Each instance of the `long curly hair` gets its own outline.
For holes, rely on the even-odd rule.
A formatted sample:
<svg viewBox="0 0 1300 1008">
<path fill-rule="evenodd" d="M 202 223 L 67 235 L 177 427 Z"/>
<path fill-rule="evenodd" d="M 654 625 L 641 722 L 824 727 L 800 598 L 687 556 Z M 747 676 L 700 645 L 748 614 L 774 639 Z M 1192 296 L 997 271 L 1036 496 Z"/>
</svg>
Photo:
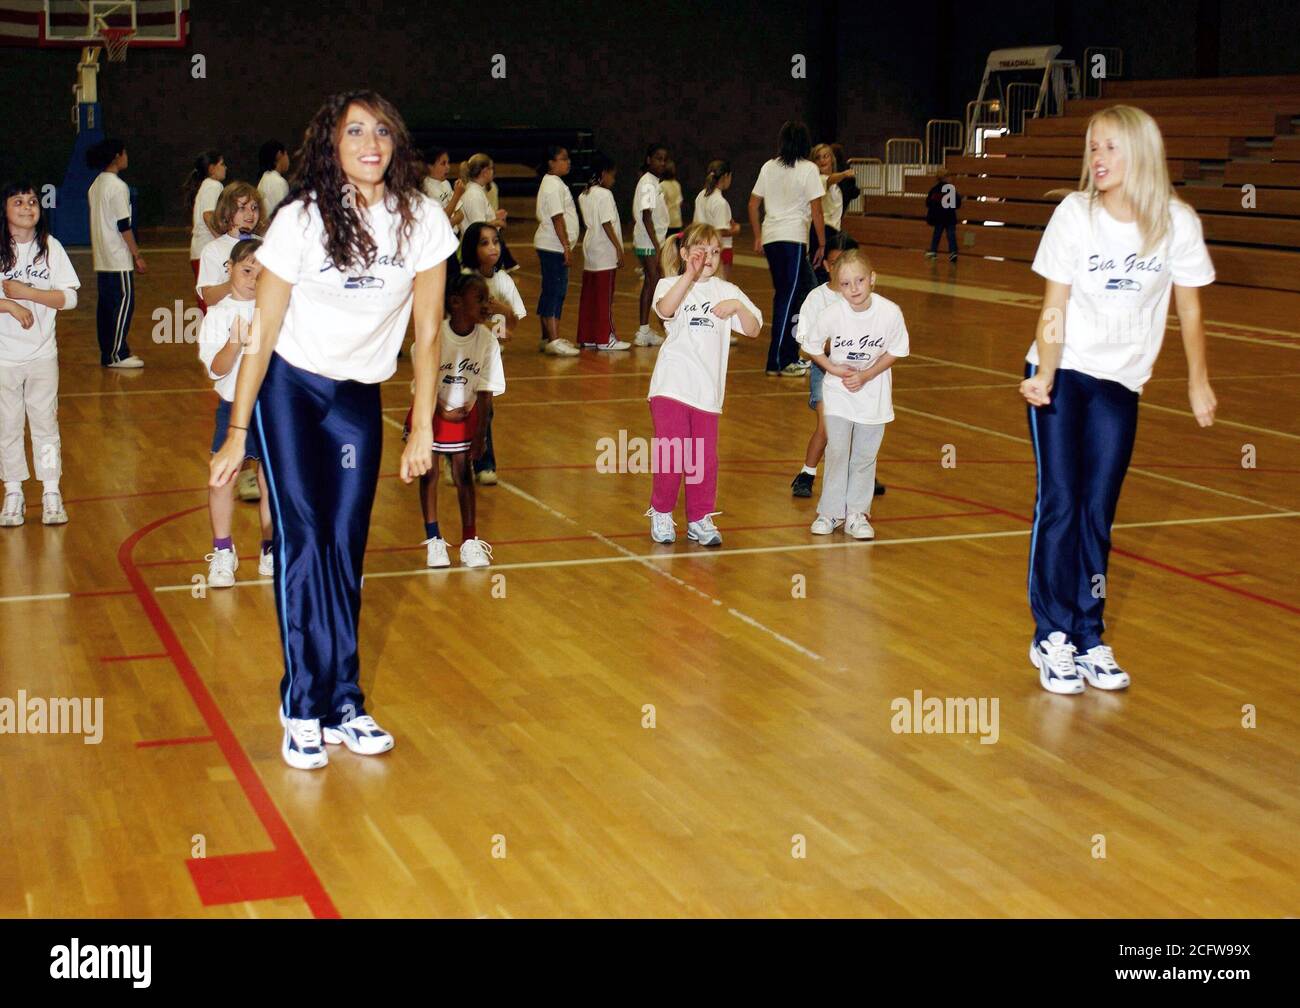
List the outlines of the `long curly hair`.
<svg viewBox="0 0 1300 1008">
<path fill-rule="evenodd" d="M 418 203 L 424 198 L 421 188 L 420 152 L 414 147 L 408 130 L 396 107 L 372 90 L 354 90 L 329 96 L 308 124 L 300 150 L 294 156 L 295 167 L 290 176 L 288 194 L 276 212 L 297 201 L 308 207 L 315 203 L 323 220 L 328 256 L 338 270 L 370 267 L 377 256 L 377 245 L 360 213 L 366 204 L 361 193 L 344 187 L 349 186 L 338 159 L 338 131 L 349 106 L 357 103 L 390 129 L 394 146 L 392 158 L 384 174 L 387 205 L 402 218 L 398 236 L 398 253 L 413 234 Z"/>
<path fill-rule="evenodd" d="M 36 244 L 36 253 L 33 258 L 33 263 L 43 260 L 48 261 L 49 222 L 40 201 L 38 189 L 26 180 L 4 184 L 0 189 L 0 271 L 8 271 L 15 266 L 17 258 L 16 242 L 10 228 L 6 211 L 8 202 L 12 197 L 30 194 L 37 197 L 38 216 L 34 231 L 34 240 Z"/>
</svg>

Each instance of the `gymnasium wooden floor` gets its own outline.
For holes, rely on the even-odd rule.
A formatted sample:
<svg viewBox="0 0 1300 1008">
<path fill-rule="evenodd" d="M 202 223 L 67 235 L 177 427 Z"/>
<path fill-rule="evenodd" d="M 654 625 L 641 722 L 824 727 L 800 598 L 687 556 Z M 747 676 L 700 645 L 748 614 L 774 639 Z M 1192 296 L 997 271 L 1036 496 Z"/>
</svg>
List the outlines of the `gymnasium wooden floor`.
<svg viewBox="0 0 1300 1008">
<path fill-rule="evenodd" d="M 153 345 L 151 309 L 190 297 L 191 276 L 181 236 L 144 235 L 150 272 L 141 277 L 132 345 L 148 362 L 138 374 L 100 370 L 94 345 L 94 279 L 87 253 L 73 256 L 83 282 L 81 306 L 61 319 L 62 429 L 69 526 L 41 527 L 38 484 L 28 483 L 28 525 L 0 531 L 0 695 L 104 697 L 103 743 L 65 735 L 0 735 L 0 914 L 11 916 L 1282 916 L 1300 913 L 1300 715 L 1295 698 L 1300 608 L 1300 297 L 1216 286 L 1204 296 L 1220 422 L 1201 432 L 1188 411 L 1176 328 L 1144 399 L 1136 455 L 1120 506 L 1111 574 L 1108 636 L 1136 682 L 1122 695 L 1048 696 L 1029 665 L 1025 572 L 1035 475 L 1017 383 L 1041 288 L 1023 265 L 987 261 L 929 264 L 917 253 L 875 249 L 880 291 L 903 306 L 914 348 L 895 376 L 897 418 L 884 439 L 873 545 L 809 535 L 815 502 L 789 496 L 810 427 L 805 383 L 762 374 L 767 333 L 734 352 L 721 437 L 721 550 L 653 546 L 645 530 L 650 477 L 596 472 L 597 440 L 651 434 L 645 398 L 654 350 L 563 360 L 539 356 L 531 317 L 505 352 L 508 386 L 494 427 L 502 484 L 479 490 L 480 532 L 496 549 L 490 571 L 425 571 L 416 491 L 395 479 L 410 363 L 386 386 L 387 450 L 371 531 L 362 626 L 363 681 L 373 711 L 399 740 L 391 755 L 368 760 L 337 750 L 323 773 L 293 772 L 280 761 L 275 691 L 281 670 L 270 585 L 255 580 L 256 508 L 238 506 L 239 587 L 191 597 L 209 542 L 204 486 L 214 398 L 191 345 Z M 997 744 L 970 734 L 894 734 L 891 700 L 923 696 L 999 699 Z M 735 279 L 767 312 L 771 283 L 742 238 Z M 531 311 L 539 284 L 528 223 L 513 228 L 523 296 Z M 630 261 L 617 298 L 620 334 L 635 329 L 636 285 Z M 581 273 L 575 268 L 562 333 L 572 336 Z M 453 491 L 443 488 L 443 525 L 458 539 Z"/>
</svg>

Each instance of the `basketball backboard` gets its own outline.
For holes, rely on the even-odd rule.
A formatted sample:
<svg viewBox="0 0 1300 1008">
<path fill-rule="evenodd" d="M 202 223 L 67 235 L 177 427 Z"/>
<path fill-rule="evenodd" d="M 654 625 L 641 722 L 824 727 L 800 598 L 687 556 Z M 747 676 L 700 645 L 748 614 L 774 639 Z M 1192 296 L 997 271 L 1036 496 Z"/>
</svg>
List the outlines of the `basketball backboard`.
<svg viewBox="0 0 1300 1008">
<path fill-rule="evenodd" d="M 189 0 L 4 0 L 0 5 L 0 45 L 22 45 L 44 47 L 75 47 L 103 44 L 102 29 L 133 30 L 130 47 L 183 47 L 188 37 Z"/>
</svg>

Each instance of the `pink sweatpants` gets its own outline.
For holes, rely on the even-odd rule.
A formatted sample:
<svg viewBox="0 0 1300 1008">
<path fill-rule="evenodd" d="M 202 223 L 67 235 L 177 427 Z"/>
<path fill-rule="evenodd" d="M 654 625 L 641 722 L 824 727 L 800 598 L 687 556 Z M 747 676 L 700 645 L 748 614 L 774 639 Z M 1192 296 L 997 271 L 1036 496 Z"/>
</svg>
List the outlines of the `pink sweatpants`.
<svg viewBox="0 0 1300 1008">
<path fill-rule="evenodd" d="M 717 445 L 719 415 L 694 408 L 672 398 L 657 396 L 649 400 L 654 428 L 654 441 L 651 452 L 654 475 L 651 505 L 656 512 L 672 513 L 676 505 L 680 486 L 685 478 L 686 520 L 694 522 L 715 511 L 718 466 Z"/>
</svg>

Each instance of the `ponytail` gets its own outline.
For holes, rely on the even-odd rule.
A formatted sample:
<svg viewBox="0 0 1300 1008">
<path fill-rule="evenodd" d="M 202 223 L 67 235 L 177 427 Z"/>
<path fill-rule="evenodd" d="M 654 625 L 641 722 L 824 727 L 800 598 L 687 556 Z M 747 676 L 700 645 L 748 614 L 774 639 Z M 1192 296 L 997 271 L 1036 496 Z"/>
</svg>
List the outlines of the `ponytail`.
<svg viewBox="0 0 1300 1008">
<path fill-rule="evenodd" d="M 704 191 L 706 196 L 711 195 L 722 178 L 731 173 L 731 165 L 724 159 L 716 159 L 708 163 Z"/>
<path fill-rule="evenodd" d="M 601 184 L 603 174 L 607 171 L 614 170 L 616 166 L 613 160 L 602 152 L 597 151 L 592 156 L 590 174 L 585 191 Z"/>
<path fill-rule="evenodd" d="M 210 168 L 222 160 L 223 156 L 218 150 L 208 150 L 199 155 L 195 160 L 193 169 L 182 185 L 186 204 L 192 206 L 198 191 L 202 184 L 209 176 Z"/>
</svg>

